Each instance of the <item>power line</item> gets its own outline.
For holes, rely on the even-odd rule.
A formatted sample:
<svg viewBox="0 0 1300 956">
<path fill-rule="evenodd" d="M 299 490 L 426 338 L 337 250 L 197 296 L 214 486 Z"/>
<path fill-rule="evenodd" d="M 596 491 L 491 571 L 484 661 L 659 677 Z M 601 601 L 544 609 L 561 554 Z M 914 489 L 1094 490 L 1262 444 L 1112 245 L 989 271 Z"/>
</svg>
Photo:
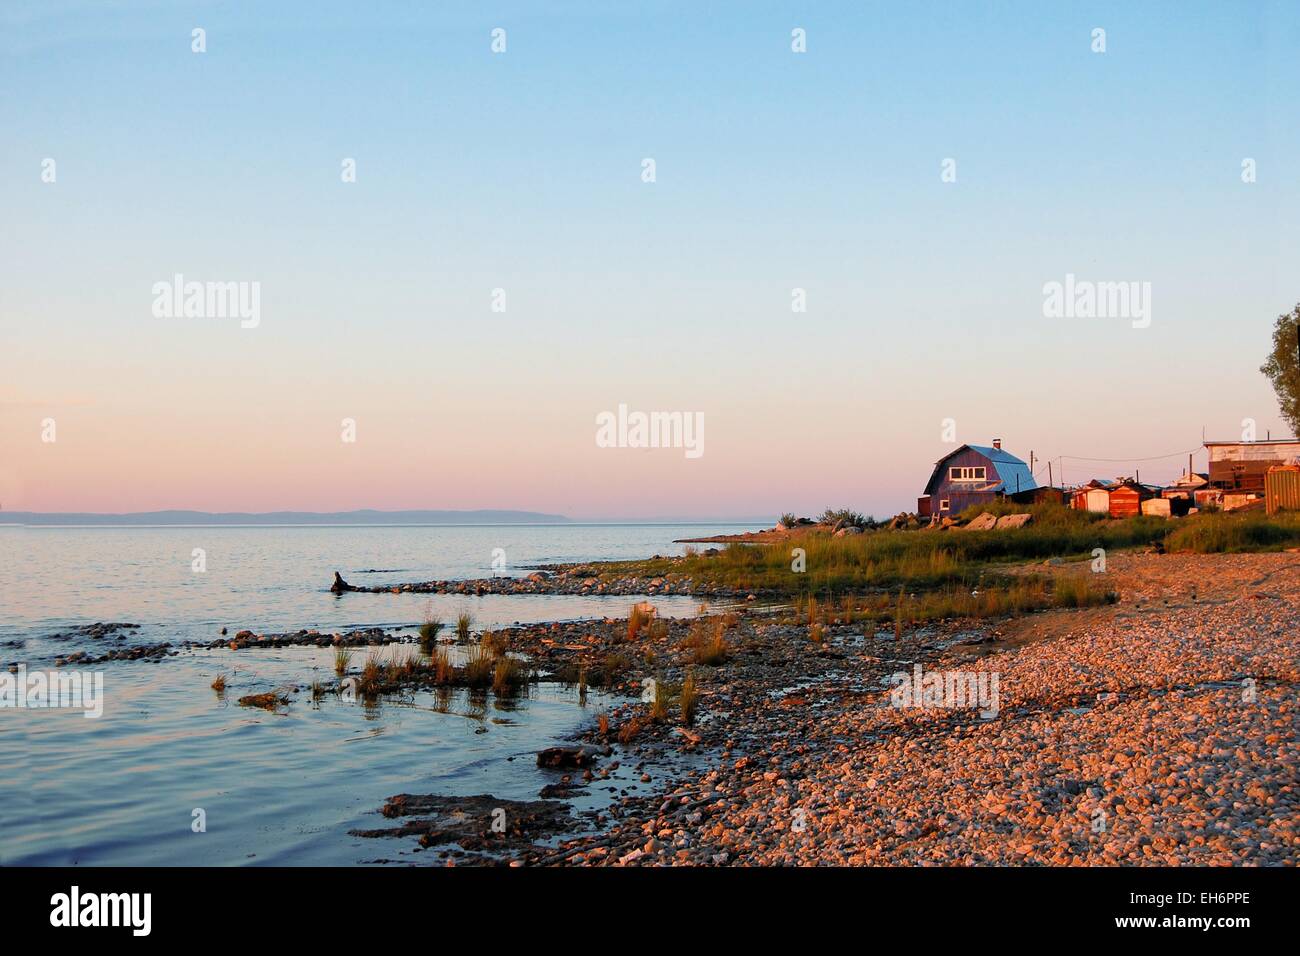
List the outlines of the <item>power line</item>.
<svg viewBox="0 0 1300 956">
<path fill-rule="evenodd" d="M 1199 446 L 1192 449 L 1166 455 L 1134 458 L 1096 458 L 1083 456 L 1063 455 L 1056 456 L 1057 460 L 1066 459 L 1081 461 L 1104 462 L 1115 462 L 1119 463 L 1141 461 L 1152 461 L 1178 457 L 1190 454 L 1195 454 L 1203 446 Z"/>
</svg>

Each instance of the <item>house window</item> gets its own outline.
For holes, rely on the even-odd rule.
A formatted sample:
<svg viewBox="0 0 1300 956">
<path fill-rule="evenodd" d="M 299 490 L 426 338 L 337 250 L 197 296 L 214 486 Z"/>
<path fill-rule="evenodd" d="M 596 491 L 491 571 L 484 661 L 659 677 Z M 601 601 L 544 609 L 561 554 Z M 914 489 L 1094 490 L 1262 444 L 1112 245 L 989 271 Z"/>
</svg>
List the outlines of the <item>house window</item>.
<svg viewBox="0 0 1300 956">
<path fill-rule="evenodd" d="M 983 466 L 954 466 L 949 469 L 949 478 L 953 481 L 981 481 L 986 480 L 986 468 Z"/>
<path fill-rule="evenodd" d="M 940 511 L 948 511 L 950 502 L 949 503 L 949 499 L 941 499 L 939 505 Z"/>
</svg>

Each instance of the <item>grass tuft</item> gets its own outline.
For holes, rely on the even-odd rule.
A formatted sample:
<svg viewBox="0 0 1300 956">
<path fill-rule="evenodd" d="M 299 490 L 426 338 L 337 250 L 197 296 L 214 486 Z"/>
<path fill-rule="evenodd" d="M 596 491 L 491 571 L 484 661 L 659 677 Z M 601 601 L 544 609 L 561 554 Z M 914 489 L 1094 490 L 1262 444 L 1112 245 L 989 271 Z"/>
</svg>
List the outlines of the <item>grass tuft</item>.
<svg viewBox="0 0 1300 956">
<path fill-rule="evenodd" d="M 430 653 L 437 641 L 440 633 L 444 627 L 444 622 L 438 617 L 428 614 L 419 629 L 419 642 L 422 650 L 426 653 Z"/>
<path fill-rule="evenodd" d="M 627 638 L 629 642 L 635 642 L 640 632 L 654 621 L 656 613 L 655 607 L 647 602 L 640 602 L 632 606 L 627 623 Z"/>
<path fill-rule="evenodd" d="M 679 702 L 683 726 L 689 727 L 693 725 L 696 714 L 699 694 L 694 675 L 688 670 L 681 689 Z"/>
<path fill-rule="evenodd" d="M 525 685 L 529 678 L 529 669 L 525 663 L 515 658 L 503 656 L 497 660 L 493 674 L 492 686 L 494 693 L 498 696 L 511 696 L 517 693 L 521 687 Z"/>
</svg>

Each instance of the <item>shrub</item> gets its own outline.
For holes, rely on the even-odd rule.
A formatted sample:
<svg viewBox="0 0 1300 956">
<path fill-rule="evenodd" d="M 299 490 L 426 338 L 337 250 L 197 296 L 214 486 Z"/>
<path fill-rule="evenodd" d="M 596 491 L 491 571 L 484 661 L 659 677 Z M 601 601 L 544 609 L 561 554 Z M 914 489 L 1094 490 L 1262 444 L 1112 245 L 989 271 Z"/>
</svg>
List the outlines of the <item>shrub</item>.
<svg viewBox="0 0 1300 956">
<path fill-rule="evenodd" d="M 870 518 L 862 514 L 847 508 L 837 509 L 826 508 L 818 520 L 820 524 L 833 525 L 841 521 L 844 525 L 864 528 L 875 528 L 875 522 Z"/>
</svg>

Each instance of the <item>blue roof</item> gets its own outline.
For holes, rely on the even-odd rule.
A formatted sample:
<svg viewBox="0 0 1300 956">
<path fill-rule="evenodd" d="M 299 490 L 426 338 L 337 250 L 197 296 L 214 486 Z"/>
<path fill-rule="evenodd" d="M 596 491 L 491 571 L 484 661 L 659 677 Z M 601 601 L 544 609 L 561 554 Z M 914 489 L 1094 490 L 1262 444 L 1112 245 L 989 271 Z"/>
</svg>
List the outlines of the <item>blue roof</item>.
<svg viewBox="0 0 1300 956">
<path fill-rule="evenodd" d="M 967 445 L 970 449 L 994 461 L 1001 483 L 987 490 L 1004 492 L 1010 494 L 1039 487 L 1028 466 L 1023 460 L 1004 450 L 987 446 Z"/>
</svg>

